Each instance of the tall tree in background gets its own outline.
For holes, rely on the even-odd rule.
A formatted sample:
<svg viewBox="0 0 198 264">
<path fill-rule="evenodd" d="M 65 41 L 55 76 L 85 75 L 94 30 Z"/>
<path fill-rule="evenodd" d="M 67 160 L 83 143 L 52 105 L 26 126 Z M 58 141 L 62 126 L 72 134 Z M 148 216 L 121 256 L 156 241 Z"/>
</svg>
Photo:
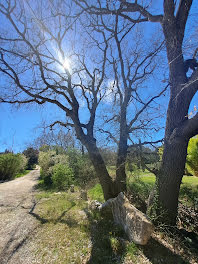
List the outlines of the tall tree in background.
<svg viewBox="0 0 198 264">
<path fill-rule="evenodd" d="M 28 147 L 27 149 L 23 151 L 23 153 L 26 157 L 28 160 L 27 165 L 27 169 L 33 169 L 33 166 L 38 163 L 38 154 L 39 154 L 38 150 L 35 149 L 31 147 Z"/>
<path fill-rule="evenodd" d="M 198 113 L 193 118 L 189 119 L 188 114 L 189 107 L 193 97 L 198 89 L 198 70 L 193 71 L 192 75 L 187 77 L 186 66 L 183 54 L 183 45 L 185 30 L 193 0 L 179 0 L 181 1 L 167 0 L 163 0 L 163 14 L 154 14 L 152 8 L 159 7 L 159 4 L 146 1 L 142 4 L 142 1 L 126 1 L 122 0 L 114 1 L 97 1 L 97 3 L 82 0 L 77 2 L 84 11 L 93 14 L 107 16 L 118 16 L 122 19 L 129 21 L 133 24 L 136 23 L 147 23 L 151 22 L 160 24 L 164 35 L 166 47 L 169 71 L 170 97 L 167 114 L 163 156 L 160 170 L 156 173 L 157 179 L 157 189 L 156 202 L 153 206 L 152 212 L 161 217 L 161 221 L 170 224 L 175 224 L 177 215 L 178 199 L 181 181 L 184 173 L 187 152 L 187 148 L 189 139 L 198 133 Z M 194 50 L 190 53 L 194 54 Z"/>
</svg>

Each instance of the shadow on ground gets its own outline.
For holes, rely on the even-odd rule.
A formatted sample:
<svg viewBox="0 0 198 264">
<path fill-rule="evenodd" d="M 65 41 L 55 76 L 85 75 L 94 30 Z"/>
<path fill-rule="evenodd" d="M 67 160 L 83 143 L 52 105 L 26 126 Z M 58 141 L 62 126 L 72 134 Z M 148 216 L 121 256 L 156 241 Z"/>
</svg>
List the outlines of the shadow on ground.
<svg viewBox="0 0 198 264">
<path fill-rule="evenodd" d="M 147 258 L 148 258 L 151 263 L 156 264 L 186 264 L 190 262 L 185 261 L 182 257 L 171 252 L 168 248 L 163 245 L 158 241 L 152 238 L 151 238 L 146 246 L 141 246 L 142 251 Z"/>
<path fill-rule="evenodd" d="M 126 244 L 123 238 L 124 237 L 126 238 L 122 230 L 114 224 L 112 219 L 108 219 L 104 217 L 97 215 L 97 212 L 90 212 L 86 211 L 90 224 L 90 232 L 92 244 L 91 256 L 87 263 L 88 264 L 101 264 L 124 263 L 124 258 L 126 251 Z"/>
<path fill-rule="evenodd" d="M 162 244 L 157 240 L 153 238 L 150 239 L 147 245 L 143 246 L 135 245 L 134 243 L 130 243 L 126 241 L 126 237 L 122 230 L 114 224 L 112 220 L 107 220 L 104 218 L 99 218 L 97 222 L 91 214 L 87 214 L 89 219 L 91 228 L 90 232 L 91 236 L 92 244 L 91 256 L 87 264 L 118 264 L 125 263 L 125 257 L 130 255 L 130 260 L 135 262 L 126 262 L 129 263 L 139 263 L 138 260 L 139 250 L 142 252 L 146 259 L 148 259 L 151 263 L 156 264 L 185 264 L 190 263 L 179 255 L 175 254 L 168 248 Z"/>
</svg>

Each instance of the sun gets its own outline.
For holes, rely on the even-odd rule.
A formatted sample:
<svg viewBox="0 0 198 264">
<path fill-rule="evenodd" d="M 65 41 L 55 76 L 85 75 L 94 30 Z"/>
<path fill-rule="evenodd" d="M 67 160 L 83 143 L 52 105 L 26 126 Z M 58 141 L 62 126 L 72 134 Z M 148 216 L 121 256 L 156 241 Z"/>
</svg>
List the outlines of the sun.
<svg viewBox="0 0 198 264">
<path fill-rule="evenodd" d="M 71 70 L 71 63 L 69 59 L 64 59 L 62 62 L 63 68 L 69 71 Z"/>
<path fill-rule="evenodd" d="M 56 54 L 58 55 L 59 65 L 60 70 L 67 71 L 70 73 L 71 73 L 71 62 L 69 58 L 65 57 L 63 57 L 60 53 Z"/>
</svg>

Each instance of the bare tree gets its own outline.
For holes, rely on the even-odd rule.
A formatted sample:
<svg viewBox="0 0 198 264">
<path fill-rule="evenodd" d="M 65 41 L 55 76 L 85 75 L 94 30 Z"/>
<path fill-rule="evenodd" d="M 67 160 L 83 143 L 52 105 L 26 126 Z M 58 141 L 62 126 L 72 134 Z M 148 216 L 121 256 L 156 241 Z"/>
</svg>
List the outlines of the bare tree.
<svg viewBox="0 0 198 264">
<path fill-rule="evenodd" d="M 77 1 L 83 10 L 92 14 L 110 16 L 118 16 L 122 19 L 129 21 L 133 24 L 136 23 L 160 23 L 163 32 L 165 40 L 169 71 L 170 97 L 167 114 L 165 135 L 164 150 L 161 168 L 156 174 L 157 178 L 157 191 L 155 203 L 153 205 L 152 212 L 158 216 L 162 222 L 170 224 L 175 224 L 177 213 L 178 199 L 181 181 L 183 176 L 187 152 L 187 147 L 189 139 L 198 133 L 198 114 L 189 120 L 188 115 L 189 106 L 198 88 L 198 70 L 196 70 L 188 77 L 186 76 L 183 45 L 187 21 L 193 2 L 192 0 L 182 0 L 178 1 L 168 0 L 163 0 L 163 14 L 155 14 L 151 9 L 157 5 L 151 1 L 144 1 L 144 4 L 140 1 L 126 1 L 122 0 L 112 1 L 99 1 L 92 3 L 83 0 Z M 194 50 L 190 51 L 193 55 Z"/>
<path fill-rule="evenodd" d="M 38 8 L 42 6 L 40 1 L 36 2 L 32 6 L 27 3 L 9 0 L 4 4 L 0 4 L 0 8 L 1 18 L 4 24 L 8 25 L 9 29 L 1 28 L 0 43 L 0 68 L 3 78 L 3 85 L 1 85 L 1 96 L 0 101 L 15 104 L 23 104 L 36 103 L 41 105 L 47 103 L 56 105 L 62 112 L 60 119 L 54 121 L 51 127 L 58 124 L 64 127 L 74 127 L 77 137 L 87 149 L 101 183 L 104 192 L 105 200 L 114 196 L 112 180 L 107 171 L 106 167 L 96 144 L 96 140 L 94 136 L 94 129 L 96 113 L 97 108 L 105 93 L 103 85 L 105 77 L 105 69 L 108 45 L 105 35 L 101 33 L 99 37 L 101 43 L 94 44 L 94 49 L 97 49 L 98 57 L 96 55 L 93 62 L 92 57 L 79 56 L 77 43 L 74 51 L 71 35 L 75 35 L 74 30 L 76 19 L 70 16 L 72 6 L 64 2 L 58 7 L 53 5 L 53 1 L 42 1 L 43 9 Z M 86 115 L 86 119 L 82 117 L 83 110 Z M 9 83 L 9 89 L 7 89 L 7 83 Z M 83 42 L 80 48 L 83 49 Z"/>
<path fill-rule="evenodd" d="M 156 101 L 166 90 L 168 85 L 156 94 L 152 96 L 145 97 L 145 90 L 149 88 L 142 85 L 153 78 L 158 53 L 163 49 L 163 41 L 160 45 L 157 41 L 156 44 L 149 48 L 147 42 L 147 48 L 141 42 L 141 30 L 137 28 L 134 34 L 129 34 L 133 31 L 135 24 L 131 25 L 131 23 L 127 22 L 122 23 L 118 15 L 112 18 L 110 22 L 99 15 L 93 22 L 93 16 L 89 19 L 92 23 L 93 30 L 108 32 L 111 36 L 111 43 L 109 44 L 111 51 L 108 60 L 111 68 L 111 86 L 113 99 L 112 101 L 115 111 L 111 110 L 110 114 L 105 119 L 105 123 L 112 126 L 117 126 L 116 136 L 111 131 L 111 129 L 100 128 L 100 131 L 107 134 L 117 145 L 116 179 L 115 181 L 116 194 L 122 191 L 126 191 L 126 161 L 129 142 L 135 140 L 137 134 L 150 132 L 159 129 L 159 126 L 155 123 L 154 125 L 153 119 L 157 119 L 161 115 L 160 111 L 156 111 L 157 106 Z M 156 113 L 155 118 L 150 116 L 147 112 L 147 119 L 145 113 L 152 108 L 151 113 Z M 129 39 L 128 35 L 133 36 L 134 39 L 131 46 L 127 43 Z M 132 111 L 131 105 L 136 106 Z M 144 49 L 144 53 L 140 51 Z M 152 141 L 147 143 L 152 143 Z"/>
<path fill-rule="evenodd" d="M 0 69 L 3 78 L 0 101 L 13 104 L 25 104 L 36 103 L 40 105 L 51 104 L 56 105 L 60 112 L 60 119 L 56 120 L 51 124 L 52 129 L 56 124 L 66 127 L 71 127 L 75 129 L 76 136 L 87 149 L 92 162 L 103 189 L 105 200 L 114 197 L 121 191 L 126 189 L 126 180 L 125 165 L 129 135 L 134 131 L 148 128 L 150 120 L 137 123 L 138 119 L 166 89 L 166 88 L 145 102 L 138 93 L 138 87 L 144 82 L 146 77 L 153 73 L 155 66 L 152 61 L 161 47 L 161 43 L 142 57 L 135 53 L 133 58 L 122 51 L 127 47 L 122 45 L 124 40 L 133 27 L 129 23 L 120 25 L 118 15 L 110 28 L 101 17 L 97 22 L 93 20 L 86 27 L 83 20 L 77 20 L 82 11 L 77 16 L 72 15 L 73 1 L 61 1 L 61 5 L 56 5 L 56 1 L 36 1 L 31 5 L 27 2 L 20 2 L 9 0 L 4 4 L 0 4 L 0 15 L 3 22 L 0 35 Z M 107 94 L 107 85 L 109 78 L 115 83 L 114 97 L 119 107 L 119 111 L 117 114 L 119 127 L 118 148 L 117 169 L 116 182 L 111 178 L 97 146 L 95 131 L 97 109 Z M 128 119 L 128 108 L 133 100 L 139 100 L 139 106 L 133 118 Z M 116 55 L 111 52 L 116 47 Z M 113 71 L 113 77 L 109 77 Z M 89 29 L 94 27 L 93 31 Z M 113 41 L 115 45 L 111 46 Z M 80 29 L 75 32 L 76 28 Z"/>
</svg>

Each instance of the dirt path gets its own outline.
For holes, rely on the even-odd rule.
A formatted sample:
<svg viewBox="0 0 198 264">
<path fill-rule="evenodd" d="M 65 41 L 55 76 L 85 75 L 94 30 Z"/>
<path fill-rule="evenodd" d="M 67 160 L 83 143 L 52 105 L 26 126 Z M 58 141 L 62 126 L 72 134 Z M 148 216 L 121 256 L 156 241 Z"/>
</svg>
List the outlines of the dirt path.
<svg viewBox="0 0 198 264">
<path fill-rule="evenodd" d="M 32 263 L 28 251 L 25 252 L 21 250 L 22 247 L 35 229 L 38 225 L 38 222 L 29 212 L 33 206 L 34 202 L 34 194 L 35 196 L 34 186 L 37 184 L 39 175 L 40 174 L 39 169 L 35 169 L 25 176 L 12 181 L 0 184 L 0 264 L 25 264 Z"/>
</svg>

